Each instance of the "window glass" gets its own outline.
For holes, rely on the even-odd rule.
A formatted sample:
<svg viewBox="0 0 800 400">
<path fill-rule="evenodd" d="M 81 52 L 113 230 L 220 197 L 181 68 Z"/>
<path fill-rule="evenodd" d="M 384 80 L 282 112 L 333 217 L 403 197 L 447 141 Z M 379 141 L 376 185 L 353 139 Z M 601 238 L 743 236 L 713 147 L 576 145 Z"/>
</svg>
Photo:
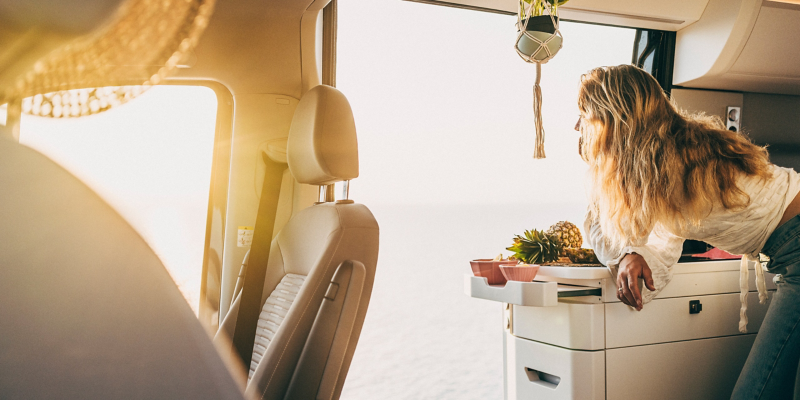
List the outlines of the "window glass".
<svg viewBox="0 0 800 400">
<path fill-rule="evenodd" d="M 564 47 L 554 59 L 542 66 L 542 81 L 546 160 L 532 160 L 534 137 L 532 102 L 535 65 L 525 63 L 514 51 L 517 17 L 393 0 L 339 0 L 337 85 L 351 101 L 359 135 L 360 177 L 351 184 L 351 198 L 371 208 L 381 228 L 381 245 L 374 291 L 361 337 L 343 392 L 342 399 L 503 399 L 503 330 L 501 304 L 469 298 L 463 292 L 463 276 L 471 273 L 468 260 L 506 254 L 514 235 L 531 228 L 544 229 L 561 220 L 568 220 L 582 228 L 587 203 L 584 188 L 585 164 L 578 155 L 578 133 L 573 130 L 579 116 L 576 101 L 580 75 L 595 67 L 630 63 L 635 32 L 631 29 L 563 22 Z"/>
<path fill-rule="evenodd" d="M 41 152 L 66 168 L 93 189 L 119 212 L 142 236 L 159 256 L 194 311 L 198 311 L 200 286 L 217 107 L 216 95 L 210 88 L 197 86 L 157 86 L 129 102 L 96 115 L 78 118 L 55 119 L 23 115 L 20 132 L 20 142 Z"/>
</svg>

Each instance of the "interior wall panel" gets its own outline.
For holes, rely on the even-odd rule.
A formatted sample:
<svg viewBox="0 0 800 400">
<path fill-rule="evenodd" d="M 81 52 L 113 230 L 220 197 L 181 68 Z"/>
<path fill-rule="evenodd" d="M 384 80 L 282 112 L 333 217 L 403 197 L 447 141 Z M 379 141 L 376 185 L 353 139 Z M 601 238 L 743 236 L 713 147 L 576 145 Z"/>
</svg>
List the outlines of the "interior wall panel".
<svg viewBox="0 0 800 400">
<path fill-rule="evenodd" d="M 712 90 L 700 90 L 681 88 L 675 88 L 672 92 L 673 98 L 679 107 L 694 112 L 703 112 L 709 115 L 715 115 L 724 120 L 728 105 L 742 107 L 742 115 L 741 119 L 742 131 L 748 134 L 754 142 L 760 145 L 767 145 L 772 162 L 780 166 L 794 169 L 800 172 L 800 96 L 747 92 L 743 93 Z"/>
</svg>

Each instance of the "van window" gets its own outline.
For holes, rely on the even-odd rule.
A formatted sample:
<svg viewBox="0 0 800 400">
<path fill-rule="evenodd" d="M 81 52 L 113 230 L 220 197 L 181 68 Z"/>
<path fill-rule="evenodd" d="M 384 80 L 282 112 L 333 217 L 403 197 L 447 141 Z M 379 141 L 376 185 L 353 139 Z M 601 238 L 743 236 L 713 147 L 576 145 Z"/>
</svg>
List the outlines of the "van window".
<svg viewBox="0 0 800 400">
<path fill-rule="evenodd" d="M 506 254 L 514 235 L 529 229 L 545 229 L 563 219 L 582 227 L 587 206 L 584 188 L 585 164 L 578 155 L 578 133 L 573 130 L 578 118 L 577 97 L 580 76 L 596 66 L 630 64 L 635 33 L 633 29 L 565 22 L 560 23 L 565 45 L 554 59 L 542 66 L 543 113 L 547 159 L 533 160 L 534 134 L 532 104 L 535 65 L 526 63 L 514 52 L 516 17 L 395 0 L 338 0 L 337 86 L 351 101 L 359 137 L 360 177 L 351 183 L 351 198 L 371 208 L 381 228 L 381 247 L 370 308 L 342 395 L 342 399 L 437 399 L 444 398 L 503 399 L 503 328 L 501 304 L 467 297 L 463 291 L 464 274 L 471 274 L 469 260 Z"/>
<path fill-rule="evenodd" d="M 20 142 L 43 153 L 64 167 L 92 188 L 124 217 L 141 235 L 160 258 L 196 314 L 199 308 L 200 288 L 217 108 L 217 97 L 212 89 L 200 86 L 157 86 L 126 103 L 97 114 L 79 118 L 45 118 L 23 114 L 20 132 Z"/>
</svg>

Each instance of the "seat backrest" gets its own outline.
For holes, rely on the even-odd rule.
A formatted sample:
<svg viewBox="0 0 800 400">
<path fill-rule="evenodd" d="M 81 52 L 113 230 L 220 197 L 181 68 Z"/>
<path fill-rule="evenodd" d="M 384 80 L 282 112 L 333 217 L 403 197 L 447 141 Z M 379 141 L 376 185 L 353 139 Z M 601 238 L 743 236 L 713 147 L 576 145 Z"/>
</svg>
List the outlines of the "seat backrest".
<svg viewBox="0 0 800 400">
<path fill-rule="evenodd" d="M 371 294 L 378 252 L 378 224 L 366 206 L 345 200 L 337 202 L 322 202 L 300 211 L 290 219 L 272 241 L 261 301 L 261 308 L 246 393 L 256 398 L 273 399 L 290 398 L 294 399 L 315 398 L 335 399 L 339 397 L 359 336 Z M 300 101 L 292 123 L 287 149 L 289 169 L 298 182 L 315 185 L 326 185 L 358 176 L 357 145 L 352 113 L 345 97 L 336 89 L 322 85 L 311 89 Z M 239 305 L 237 299 L 223 322 L 221 330 L 230 332 L 236 321 Z"/>
<path fill-rule="evenodd" d="M 88 187 L 64 169 L 34 150 L 0 137 L 0 226 L 0 314 L 0 398 L 48 399 L 57 398 L 104 399 L 113 398 L 170 399 L 243 399 L 242 393 L 202 327 L 159 259 L 142 238 L 124 219 Z"/>
</svg>

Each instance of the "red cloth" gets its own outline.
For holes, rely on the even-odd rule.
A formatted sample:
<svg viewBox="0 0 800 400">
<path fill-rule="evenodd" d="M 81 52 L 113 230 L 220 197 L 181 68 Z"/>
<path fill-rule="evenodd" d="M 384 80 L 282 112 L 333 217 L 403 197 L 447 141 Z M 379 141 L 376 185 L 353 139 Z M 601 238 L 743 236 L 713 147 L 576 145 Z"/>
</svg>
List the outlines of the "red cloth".
<svg viewBox="0 0 800 400">
<path fill-rule="evenodd" d="M 716 248 L 714 248 L 704 253 L 696 254 L 691 255 L 694 257 L 698 257 L 707 258 L 714 260 L 739 259 L 741 259 L 741 255 L 733 255 L 723 250 Z"/>
</svg>

